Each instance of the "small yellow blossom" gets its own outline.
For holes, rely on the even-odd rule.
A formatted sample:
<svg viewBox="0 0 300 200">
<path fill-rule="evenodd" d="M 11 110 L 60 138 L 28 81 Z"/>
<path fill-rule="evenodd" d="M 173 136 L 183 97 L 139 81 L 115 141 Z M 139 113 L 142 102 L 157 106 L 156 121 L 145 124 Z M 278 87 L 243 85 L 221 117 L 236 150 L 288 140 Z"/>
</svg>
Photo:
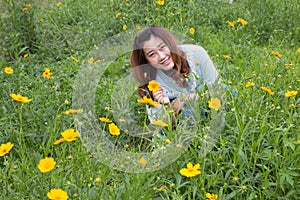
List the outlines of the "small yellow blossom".
<svg viewBox="0 0 300 200">
<path fill-rule="evenodd" d="M 235 21 L 231 22 L 228 20 L 225 22 L 230 25 L 228 26 L 234 27 L 236 22 Z"/>
<path fill-rule="evenodd" d="M 31 7 L 33 5 L 29 3 L 24 5 L 26 6 L 24 7 Z"/>
<path fill-rule="evenodd" d="M 73 56 L 70 56 L 73 61 L 77 63 L 78 62 L 80 61 L 75 57 Z"/>
<path fill-rule="evenodd" d="M 253 82 L 247 82 L 245 86 L 248 88 L 249 87 L 251 87 L 255 85 L 255 83 Z"/>
<path fill-rule="evenodd" d="M 283 57 L 282 56 L 279 52 L 272 51 L 272 54 L 279 58 Z"/>
<path fill-rule="evenodd" d="M 10 142 L 9 142 L 5 144 L 1 144 L 0 147 L 0 157 L 1 157 L 7 154 L 11 150 L 14 145 Z"/>
<path fill-rule="evenodd" d="M 109 130 L 110 134 L 116 136 L 120 135 L 120 130 L 116 124 L 114 123 L 110 123 L 108 129 L 109 127 Z"/>
<path fill-rule="evenodd" d="M 219 195 L 211 193 L 210 195 L 210 193 L 206 193 L 206 198 L 208 198 L 210 200 L 215 200 L 219 197 L 217 196 Z"/>
<path fill-rule="evenodd" d="M 66 111 L 65 114 L 66 115 L 75 114 L 84 112 L 83 111 L 83 109 L 70 109 Z"/>
<path fill-rule="evenodd" d="M 211 98 L 208 103 L 209 103 L 208 107 L 217 111 L 221 106 L 221 101 L 217 98 Z"/>
<path fill-rule="evenodd" d="M 110 123 L 113 121 L 109 119 L 104 117 L 102 117 L 98 119 L 102 122 L 109 123 Z"/>
<path fill-rule="evenodd" d="M 151 98 L 148 98 L 145 96 L 144 95 L 142 99 L 138 99 L 137 101 L 138 103 L 142 103 L 152 106 L 156 107 L 161 103 L 153 101 Z"/>
<path fill-rule="evenodd" d="M 297 52 L 300 53 L 300 48 L 299 49 L 298 47 Z"/>
<path fill-rule="evenodd" d="M 47 172 L 51 171 L 55 167 L 56 163 L 54 159 L 55 158 L 47 157 L 45 159 L 41 159 L 39 162 L 38 167 L 39 170 L 44 173 Z"/>
<path fill-rule="evenodd" d="M 193 177 L 198 175 L 202 173 L 201 172 L 199 169 L 200 169 L 200 164 L 198 163 L 193 166 L 194 165 L 190 162 L 188 163 L 187 164 L 187 168 L 183 168 L 180 170 L 180 174 L 187 177 Z"/>
<path fill-rule="evenodd" d="M 158 0 L 158 2 L 157 3 L 162 6 L 164 5 L 164 0 Z"/>
<path fill-rule="evenodd" d="M 28 10 L 28 8 L 26 7 L 22 9 L 22 12 L 24 12 Z"/>
<path fill-rule="evenodd" d="M 64 140 L 70 142 L 76 140 L 79 135 L 79 132 L 74 130 L 75 129 L 72 128 L 68 129 L 62 132 L 61 135 L 63 136 Z"/>
<path fill-rule="evenodd" d="M 50 192 L 47 193 L 47 197 L 51 200 L 67 200 L 68 198 L 68 193 L 66 192 L 61 189 L 51 189 Z"/>
<path fill-rule="evenodd" d="M 193 27 L 189 29 L 189 33 L 192 34 L 196 33 L 195 32 L 195 29 Z"/>
<path fill-rule="evenodd" d="M 122 28 L 124 29 L 122 30 L 127 30 L 127 25 L 125 23 Z"/>
<path fill-rule="evenodd" d="M 142 156 L 139 161 L 139 164 L 145 166 L 147 164 L 147 160 L 143 157 L 145 156 Z"/>
<path fill-rule="evenodd" d="M 115 15 L 115 16 L 117 20 L 120 16 L 122 14 L 119 12 Z"/>
<path fill-rule="evenodd" d="M 56 5 L 57 7 L 61 7 L 62 6 L 62 2 L 58 2 Z"/>
<path fill-rule="evenodd" d="M 271 89 L 264 86 L 261 86 L 261 89 L 271 95 L 274 95 L 274 93 Z"/>
<path fill-rule="evenodd" d="M 169 125 L 161 120 L 153 120 L 151 123 L 154 125 L 165 127 L 166 127 Z"/>
<path fill-rule="evenodd" d="M 16 101 L 24 103 L 28 103 L 28 102 L 32 101 L 32 99 L 28 99 L 28 98 L 23 96 L 19 94 L 10 94 L 11 97 Z"/>
<path fill-rule="evenodd" d="M 43 77 L 49 79 L 50 79 L 50 78 L 52 74 L 49 68 L 45 68 L 45 71 L 43 73 Z"/>
<path fill-rule="evenodd" d="M 26 58 L 30 55 L 26 53 L 26 55 L 25 53 L 23 57 Z"/>
<path fill-rule="evenodd" d="M 223 55 L 223 58 L 227 59 L 231 59 L 231 56 L 227 55 Z"/>
<path fill-rule="evenodd" d="M 285 94 L 286 97 L 290 97 L 295 96 L 298 94 L 298 91 L 294 90 L 296 91 L 290 91 L 288 90 Z"/>
<path fill-rule="evenodd" d="M 237 22 L 241 23 L 243 27 L 244 26 L 247 25 L 248 22 L 245 20 L 241 18 L 238 18 Z"/>
<path fill-rule="evenodd" d="M 100 183 L 101 181 L 101 180 L 98 176 L 95 180 L 96 183 Z"/>
<path fill-rule="evenodd" d="M 153 80 L 151 80 L 148 84 L 148 89 L 153 92 L 155 92 L 159 90 L 160 88 L 160 87 L 157 81 Z"/>
<path fill-rule="evenodd" d="M 5 67 L 4 70 L 5 73 L 7 74 L 11 74 L 15 71 L 13 69 L 9 67 Z"/>
<path fill-rule="evenodd" d="M 136 30 L 140 30 L 141 29 L 140 25 L 136 25 Z"/>
</svg>

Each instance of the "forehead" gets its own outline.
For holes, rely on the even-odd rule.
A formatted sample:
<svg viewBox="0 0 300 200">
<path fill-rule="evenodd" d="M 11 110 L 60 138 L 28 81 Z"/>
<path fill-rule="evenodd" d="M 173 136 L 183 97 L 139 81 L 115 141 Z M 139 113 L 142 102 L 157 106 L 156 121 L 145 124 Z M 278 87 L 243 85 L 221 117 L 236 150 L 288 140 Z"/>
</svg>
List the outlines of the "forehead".
<svg viewBox="0 0 300 200">
<path fill-rule="evenodd" d="M 148 51 L 152 49 L 158 48 L 160 46 L 158 45 L 164 44 L 163 40 L 160 39 L 160 38 L 153 36 L 151 36 L 149 40 L 145 42 L 144 41 L 143 48 L 144 50 L 148 50 Z"/>
</svg>

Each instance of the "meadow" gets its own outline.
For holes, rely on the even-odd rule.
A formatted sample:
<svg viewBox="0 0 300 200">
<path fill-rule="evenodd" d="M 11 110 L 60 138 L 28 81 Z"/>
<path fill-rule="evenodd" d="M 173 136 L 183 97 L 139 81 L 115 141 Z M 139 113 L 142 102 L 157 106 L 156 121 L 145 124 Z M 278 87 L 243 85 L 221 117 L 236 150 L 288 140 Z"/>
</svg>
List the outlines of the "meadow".
<svg viewBox="0 0 300 200">
<path fill-rule="evenodd" d="M 1 0 L 0 61 L 0 199 L 8 200 L 33 199 L 151 199 L 189 200 L 208 199 L 248 199 L 298 199 L 300 195 L 300 97 L 300 20 L 299 15 L 300 5 L 297 0 L 217 0 L 213 1 L 197 0 L 175 1 L 165 0 L 94 0 L 84 1 L 69 0 L 59 1 L 37 0 Z M 136 122 L 141 126 L 148 122 L 143 105 L 137 103 L 137 94 L 119 80 L 130 72 L 129 52 L 122 52 L 116 39 L 112 44 L 110 38 L 125 39 L 122 36 L 150 25 L 158 25 L 186 36 L 192 42 L 206 49 L 226 85 L 222 107 L 224 122 L 222 129 L 215 128 L 219 121 L 202 122 L 203 127 L 184 151 L 175 152 L 164 160 L 167 164 L 147 171 L 145 167 L 152 161 L 139 156 L 133 172 L 122 169 L 124 160 L 117 160 L 113 168 L 103 160 L 105 156 L 113 155 L 114 147 L 108 148 L 98 155 L 91 146 L 100 145 L 91 139 L 88 144 L 81 136 L 90 131 L 88 127 L 82 128 L 78 121 L 86 119 L 79 116 L 95 116 L 93 123 L 101 126 L 101 131 L 112 143 L 128 152 L 143 152 L 149 143 L 131 136 L 123 128 L 119 136 L 117 127 L 110 127 L 104 120 L 113 120 L 118 125 L 122 122 L 130 124 Z M 216 135 L 213 146 L 203 155 L 203 135 L 204 131 Z M 125 101 L 123 92 L 132 92 L 124 105 L 132 117 L 124 119 L 118 107 Z M 83 95 L 90 85 L 80 84 L 102 77 L 94 84 L 92 100 Z M 181 171 L 189 166 L 193 164 L 191 178 Z M 177 146 L 170 137 L 163 142 L 164 146 Z M 94 65 L 102 67 L 100 72 L 88 72 Z M 116 58 L 110 55 L 118 55 L 119 51 L 123 54 Z M 187 136 L 189 131 L 182 130 Z M 122 84 L 122 89 L 115 89 Z M 88 73 L 87 77 L 79 76 Z"/>
</svg>

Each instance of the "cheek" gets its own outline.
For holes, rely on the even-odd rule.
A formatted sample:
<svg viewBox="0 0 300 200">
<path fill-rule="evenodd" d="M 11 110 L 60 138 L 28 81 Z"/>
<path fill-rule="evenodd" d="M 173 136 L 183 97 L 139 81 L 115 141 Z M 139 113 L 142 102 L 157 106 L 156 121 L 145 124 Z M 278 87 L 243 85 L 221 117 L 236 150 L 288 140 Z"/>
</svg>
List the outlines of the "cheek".
<svg viewBox="0 0 300 200">
<path fill-rule="evenodd" d="M 156 58 L 147 58 L 147 61 L 151 64 L 157 64 L 158 62 Z"/>
</svg>

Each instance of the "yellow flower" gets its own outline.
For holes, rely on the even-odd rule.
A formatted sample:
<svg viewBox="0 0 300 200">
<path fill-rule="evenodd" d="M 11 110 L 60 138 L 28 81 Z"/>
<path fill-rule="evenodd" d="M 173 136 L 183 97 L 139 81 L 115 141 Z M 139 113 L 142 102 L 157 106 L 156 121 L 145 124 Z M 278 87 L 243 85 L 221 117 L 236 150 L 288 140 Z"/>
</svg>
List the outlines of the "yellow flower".
<svg viewBox="0 0 300 200">
<path fill-rule="evenodd" d="M 157 3 L 162 6 L 164 5 L 164 0 L 158 0 L 158 2 Z"/>
<path fill-rule="evenodd" d="M 279 58 L 283 57 L 282 56 L 279 52 L 272 51 L 272 54 Z"/>
<path fill-rule="evenodd" d="M 24 12 L 28 10 L 28 8 L 26 7 L 22 9 L 22 12 Z"/>
<path fill-rule="evenodd" d="M 24 7 L 29 7 L 33 5 L 29 3 L 24 5 L 26 6 Z"/>
<path fill-rule="evenodd" d="M 208 107 L 217 111 L 221 106 L 221 101 L 217 98 L 211 98 L 208 103 L 209 103 Z"/>
<path fill-rule="evenodd" d="M 271 95 L 274 95 L 274 92 L 270 89 L 264 86 L 261 86 L 261 89 Z"/>
<path fill-rule="evenodd" d="M 141 29 L 140 25 L 136 25 L 136 30 L 140 30 Z"/>
<path fill-rule="evenodd" d="M 120 17 L 121 13 L 119 12 L 115 15 L 116 19 Z"/>
<path fill-rule="evenodd" d="M 212 194 L 208 193 L 206 193 L 206 198 L 208 198 L 210 200 L 215 200 L 219 197 L 218 196 L 217 194 L 213 194 L 212 192 Z"/>
<path fill-rule="evenodd" d="M 26 98 L 28 97 L 23 97 L 22 95 L 18 94 L 10 94 L 11 97 L 16 101 L 24 103 L 28 103 L 29 102 L 33 100 L 31 99 Z"/>
<path fill-rule="evenodd" d="M 45 71 L 43 73 L 43 77 L 49 79 L 50 79 L 50 78 L 52 74 L 49 68 L 45 68 Z"/>
<path fill-rule="evenodd" d="M 193 27 L 189 29 L 189 33 L 192 34 L 196 33 L 195 32 L 195 29 Z"/>
<path fill-rule="evenodd" d="M 101 181 L 101 180 L 98 176 L 95 180 L 96 183 L 100 183 Z"/>
<path fill-rule="evenodd" d="M 67 200 L 68 198 L 68 193 L 66 192 L 61 189 L 51 189 L 50 192 L 47 193 L 47 197 L 51 200 Z"/>
<path fill-rule="evenodd" d="M 25 53 L 23 57 L 26 58 L 30 55 L 26 53 L 26 55 Z"/>
<path fill-rule="evenodd" d="M 5 67 L 4 70 L 5 73 L 7 74 L 11 74 L 15 71 L 13 69 L 9 67 Z"/>
<path fill-rule="evenodd" d="M 248 88 L 249 87 L 251 87 L 255 85 L 255 83 L 253 82 L 247 82 L 245 86 Z"/>
<path fill-rule="evenodd" d="M 147 164 L 147 160 L 143 157 L 145 156 L 142 156 L 139 161 L 139 164 L 145 166 Z"/>
<path fill-rule="evenodd" d="M 125 23 L 123 26 L 123 30 L 126 30 L 127 29 L 127 25 Z"/>
<path fill-rule="evenodd" d="M 1 157 L 7 154 L 11 150 L 14 145 L 10 142 L 9 142 L 5 144 L 1 144 L 0 147 L 0 157 Z"/>
<path fill-rule="evenodd" d="M 65 139 L 63 138 L 61 138 L 57 140 L 52 144 L 57 145 L 65 141 Z"/>
<path fill-rule="evenodd" d="M 300 48 L 299 49 L 298 47 L 297 52 L 300 53 Z"/>
<path fill-rule="evenodd" d="M 68 129 L 62 132 L 61 135 L 63 136 L 64 140 L 70 142 L 76 140 L 79 134 L 77 130 L 76 132 L 73 128 L 69 129 Z"/>
<path fill-rule="evenodd" d="M 155 92 L 159 90 L 160 88 L 160 87 L 157 81 L 153 80 L 151 80 L 148 84 L 148 89 L 153 92 Z"/>
<path fill-rule="evenodd" d="M 55 167 L 56 163 L 54 159 L 55 158 L 47 157 L 45 159 L 41 159 L 39 162 L 38 167 L 39 170 L 43 173 L 51 171 Z"/>
<path fill-rule="evenodd" d="M 297 141 L 300 145 L 300 140 L 298 140 Z"/>
<path fill-rule="evenodd" d="M 111 135 L 115 135 L 116 136 L 120 135 L 120 130 L 117 125 L 113 124 L 115 123 L 110 123 L 109 126 L 109 131 Z"/>
<path fill-rule="evenodd" d="M 71 56 L 71 58 L 75 63 L 76 61 L 76 63 L 80 61 L 73 56 Z"/>
<path fill-rule="evenodd" d="M 109 123 L 110 123 L 113 121 L 109 119 L 104 117 L 102 117 L 98 119 L 102 122 Z"/>
<path fill-rule="evenodd" d="M 201 172 L 199 169 L 200 169 L 200 164 L 198 163 L 193 166 L 193 165 L 190 161 L 187 165 L 187 168 L 183 168 L 180 170 L 180 174 L 187 177 L 193 177 L 202 173 Z"/>
<path fill-rule="evenodd" d="M 151 98 L 148 98 L 145 96 L 144 95 L 142 99 L 138 99 L 137 102 L 139 103 L 143 103 L 148 105 L 157 107 L 160 103 L 158 102 L 153 101 Z"/>
<path fill-rule="evenodd" d="M 248 22 L 245 20 L 241 18 L 238 18 L 237 22 L 240 22 L 242 25 L 243 26 L 247 25 Z"/>
<path fill-rule="evenodd" d="M 234 27 L 236 22 L 235 21 L 231 22 L 227 20 L 226 23 L 230 25 L 228 26 Z"/>
<path fill-rule="evenodd" d="M 165 127 L 166 127 L 169 125 L 161 120 L 153 120 L 151 123 L 154 125 Z"/>
<path fill-rule="evenodd" d="M 62 2 L 58 2 L 56 5 L 57 7 L 61 7 L 62 6 Z"/>
<path fill-rule="evenodd" d="M 285 94 L 286 97 L 290 97 L 295 96 L 298 94 L 298 91 L 287 91 Z"/>
<path fill-rule="evenodd" d="M 82 113 L 83 111 L 83 109 L 70 109 L 66 111 L 65 114 L 66 115 L 73 114 Z"/>
<path fill-rule="evenodd" d="M 227 55 L 223 55 L 223 58 L 227 59 L 231 59 L 231 56 Z"/>
</svg>

